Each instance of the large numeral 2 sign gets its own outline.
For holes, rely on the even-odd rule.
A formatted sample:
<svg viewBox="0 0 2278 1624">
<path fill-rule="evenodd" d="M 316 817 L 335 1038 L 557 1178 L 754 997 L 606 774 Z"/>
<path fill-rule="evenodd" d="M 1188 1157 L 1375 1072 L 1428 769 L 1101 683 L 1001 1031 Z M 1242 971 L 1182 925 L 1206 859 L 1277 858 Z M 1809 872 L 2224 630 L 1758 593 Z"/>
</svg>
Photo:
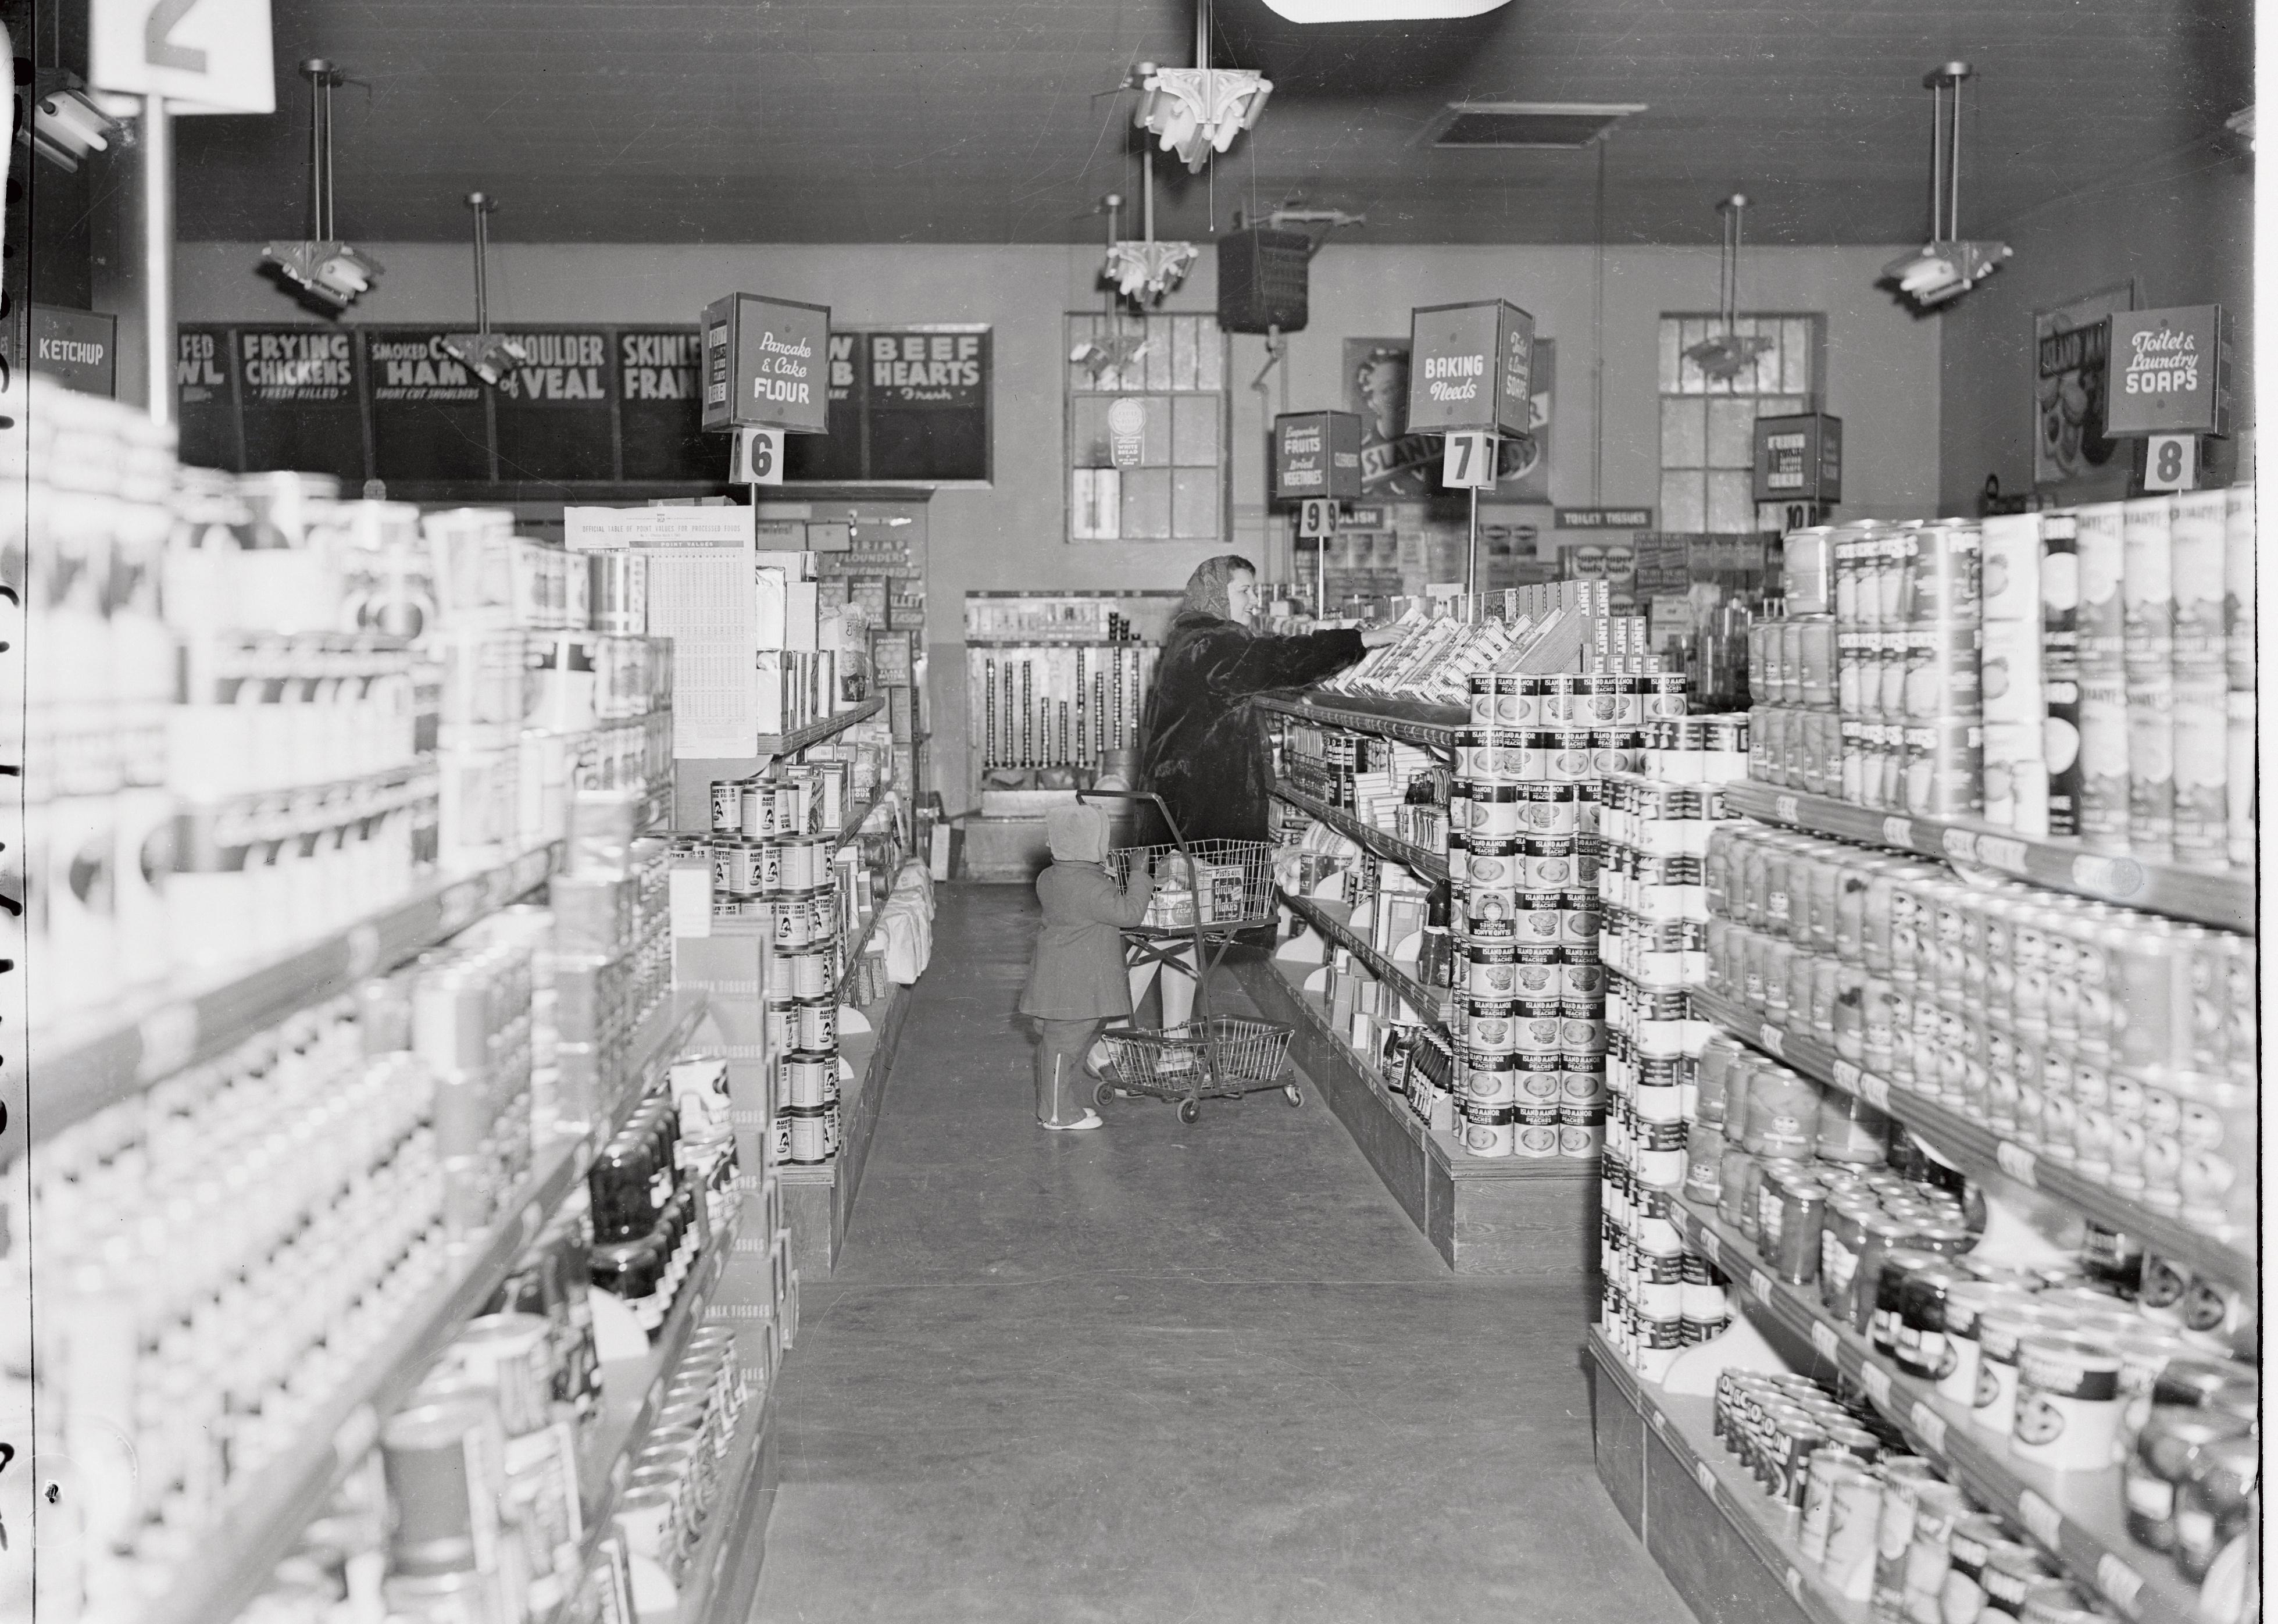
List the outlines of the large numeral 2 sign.
<svg viewBox="0 0 2278 1624">
<path fill-rule="evenodd" d="M 99 89 L 164 97 L 172 111 L 187 113 L 270 113 L 276 108 L 269 0 L 89 0 L 89 80 Z"/>
</svg>

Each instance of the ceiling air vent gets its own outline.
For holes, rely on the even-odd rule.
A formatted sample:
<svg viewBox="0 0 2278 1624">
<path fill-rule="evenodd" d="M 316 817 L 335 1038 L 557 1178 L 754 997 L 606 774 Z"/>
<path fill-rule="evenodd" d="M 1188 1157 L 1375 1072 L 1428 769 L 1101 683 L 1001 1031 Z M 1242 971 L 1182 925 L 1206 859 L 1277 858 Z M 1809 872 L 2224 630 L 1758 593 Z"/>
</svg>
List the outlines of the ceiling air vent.
<svg viewBox="0 0 2278 1624">
<path fill-rule="evenodd" d="M 1540 103 L 1510 102 L 1464 102 L 1449 103 L 1425 131 L 1426 143 L 1438 148 L 1580 149 L 1594 144 L 1622 119 L 1646 110 L 1642 104 Z"/>
</svg>

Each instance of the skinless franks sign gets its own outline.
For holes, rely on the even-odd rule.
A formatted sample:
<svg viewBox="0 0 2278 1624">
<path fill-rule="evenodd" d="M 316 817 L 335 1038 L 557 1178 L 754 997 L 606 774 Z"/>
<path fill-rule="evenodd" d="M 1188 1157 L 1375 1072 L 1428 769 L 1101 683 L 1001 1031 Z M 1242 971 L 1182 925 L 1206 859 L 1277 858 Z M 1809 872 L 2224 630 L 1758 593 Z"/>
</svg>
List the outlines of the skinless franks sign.
<svg viewBox="0 0 2278 1624">
<path fill-rule="evenodd" d="M 335 473 L 352 494 L 369 478 L 405 484 L 528 481 L 720 485 L 727 473 L 727 440 L 700 428 L 705 354 L 697 326 L 510 328 L 527 355 L 488 387 L 446 348 L 465 326 L 184 326 L 180 331 L 175 378 L 186 460 L 239 471 L 281 467 Z M 829 332 L 817 345 L 811 376 L 824 398 L 828 432 L 790 439 L 784 456 L 791 481 L 975 481 L 989 478 L 991 333 L 973 328 Z"/>
</svg>

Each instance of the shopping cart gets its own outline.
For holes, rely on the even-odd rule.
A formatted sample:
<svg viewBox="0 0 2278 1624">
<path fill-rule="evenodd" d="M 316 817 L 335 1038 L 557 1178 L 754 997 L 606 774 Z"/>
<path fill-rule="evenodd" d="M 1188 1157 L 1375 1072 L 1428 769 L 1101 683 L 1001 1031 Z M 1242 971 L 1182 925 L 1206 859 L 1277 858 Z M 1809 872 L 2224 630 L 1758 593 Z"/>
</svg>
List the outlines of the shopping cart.
<svg viewBox="0 0 2278 1624">
<path fill-rule="evenodd" d="M 1162 797 L 1146 793 L 1095 790 L 1078 793 L 1079 801 L 1096 798 L 1152 801 L 1172 837 L 1170 844 L 1116 848 L 1108 854 L 1105 869 L 1121 885 L 1141 864 L 1152 870 L 1173 859 L 1190 880 L 1189 904 L 1179 911 L 1151 911 L 1148 922 L 1123 929 L 1132 968 L 1158 964 L 1163 976 L 1182 975 L 1196 982 L 1195 1019 L 1159 1030 L 1118 1028 L 1103 1034 L 1113 1069 L 1095 1089 L 1096 1102 L 1104 1107 L 1117 1093 L 1175 1101 L 1181 1122 L 1194 1123 L 1203 1098 L 1235 1098 L 1278 1087 L 1293 1107 L 1303 1102 L 1301 1087 L 1284 1077 L 1292 1029 L 1272 1022 L 1216 1015 L 1212 1003 L 1212 975 L 1241 933 L 1272 924 L 1276 913 L 1270 842 L 1215 839 L 1188 842 Z"/>
</svg>

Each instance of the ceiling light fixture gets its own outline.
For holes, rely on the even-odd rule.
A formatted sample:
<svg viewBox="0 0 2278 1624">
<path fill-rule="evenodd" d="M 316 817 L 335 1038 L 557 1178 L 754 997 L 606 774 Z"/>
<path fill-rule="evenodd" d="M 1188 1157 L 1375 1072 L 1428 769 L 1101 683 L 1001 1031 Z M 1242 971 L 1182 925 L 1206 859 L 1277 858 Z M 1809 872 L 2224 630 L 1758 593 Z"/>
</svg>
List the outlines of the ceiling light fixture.
<svg viewBox="0 0 2278 1624">
<path fill-rule="evenodd" d="M 1240 132 L 1254 128 L 1272 92 L 1273 83 L 1255 70 L 1214 68 L 1211 65 L 1212 0 L 1196 0 L 1196 65 L 1189 69 L 1160 68 L 1143 62 L 1135 76 L 1142 93 L 1134 124 L 1153 134 L 1162 151 L 1174 151 L 1192 172 L 1199 172 L 1214 155 L 1226 153 Z"/>
<path fill-rule="evenodd" d="M 1721 229 L 1719 318 L 1724 331 L 1688 347 L 1684 353 L 1708 379 L 1727 383 L 1754 366 L 1757 358 L 1771 348 L 1770 340 L 1737 334 L 1738 277 L 1743 238 L 1743 217 L 1749 202 L 1744 195 L 1735 193 L 1717 203 Z"/>
<path fill-rule="evenodd" d="M 1959 234 L 1959 148 L 1962 82 L 1975 74 L 1968 64 L 1952 61 L 1930 73 L 1922 82 L 1933 94 L 1932 232 L 1930 241 L 1916 252 L 1893 261 L 1884 268 L 1883 281 L 1923 312 L 1955 300 L 1995 271 L 2013 252 L 2005 242 L 1961 241 Z M 1946 107 L 1946 92 L 1951 91 L 1951 110 Z"/>
<path fill-rule="evenodd" d="M 487 300 L 487 215 L 497 207 L 496 198 L 478 190 L 468 195 L 465 201 L 473 212 L 476 333 L 447 335 L 440 341 L 445 352 L 473 372 L 485 385 L 496 387 L 512 367 L 529 361 L 529 349 L 519 338 L 491 332 Z"/>
<path fill-rule="evenodd" d="M 129 144 L 131 126 L 103 111 L 78 76 L 62 69 L 37 69 L 34 82 L 35 99 L 28 131 L 19 136 L 36 155 L 66 171 L 74 171 L 96 153 L 109 150 L 113 143 Z"/>
<path fill-rule="evenodd" d="M 333 168 L 331 91 L 347 78 L 338 66 L 319 57 L 301 63 L 300 72 L 310 80 L 312 95 L 310 239 L 302 241 L 274 241 L 266 244 L 262 269 L 271 273 L 305 303 L 325 314 L 336 316 L 372 287 L 382 268 L 378 263 L 335 237 Z"/>
</svg>

